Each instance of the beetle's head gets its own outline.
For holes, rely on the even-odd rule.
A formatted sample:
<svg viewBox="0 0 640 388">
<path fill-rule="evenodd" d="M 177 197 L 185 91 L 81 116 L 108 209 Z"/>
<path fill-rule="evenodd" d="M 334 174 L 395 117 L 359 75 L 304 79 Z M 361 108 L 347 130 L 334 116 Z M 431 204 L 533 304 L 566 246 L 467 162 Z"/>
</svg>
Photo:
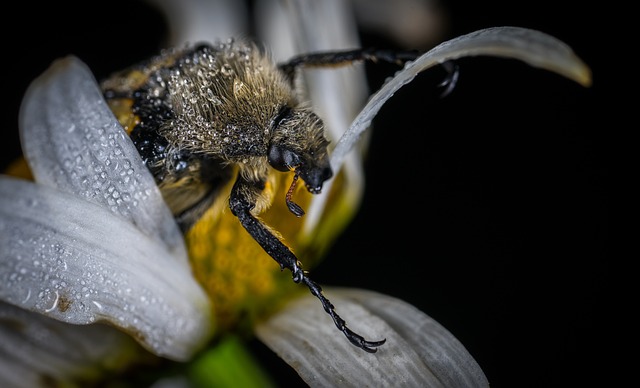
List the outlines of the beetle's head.
<svg viewBox="0 0 640 388">
<path fill-rule="evenodd" d="M 280 171 L 291 171 L 295 173 L 292 186 L 287 196 L 287 203 L 291 211 L 298 216 L 303 214 L 302 210 L 290 201 L 290 196 L 298 177 L 302 178 L 309 192 L 316 195 L 321 192 L 324 182 L 333 176 L 327 149 L 329 143 L 324 134 L 324 125 L 318 116 L 310 110 L 304 109 L 283 108 L 273 123 L 273 134 L 268 152 L 268 161 L 271 166 Z M 296 206 L 295 210 L 291 207 Z"/>
</svg>

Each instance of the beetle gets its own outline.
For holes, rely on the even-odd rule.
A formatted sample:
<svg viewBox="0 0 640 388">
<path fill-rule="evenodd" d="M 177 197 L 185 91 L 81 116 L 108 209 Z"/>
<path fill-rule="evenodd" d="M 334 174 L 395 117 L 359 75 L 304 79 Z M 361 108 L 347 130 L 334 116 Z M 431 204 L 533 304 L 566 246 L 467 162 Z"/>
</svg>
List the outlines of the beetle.
<svg viewBox="0 0 640 388">
<path fill-rule="evenodd" d="M 228 207 L 251 237 L 282 267 L 291 271 L 294 282 L 305 284 L 351 343 L 369 352 L 374 352 L 385 340 L 370 341 L 349 329 L 317 283 L 310 279 L 297 257 L 274 231 L 259 218 L 272 202 L 273 190 L 270 181 L 275 172 L 293 173 L 293 180 L 285 198 L 288 209 L 297 217 L 301 217 L 305 211 L 291 199 L 296 185 L 301 178 L 310 194 L 320 194 L 324 183 L 333 176 L 323 122 L 309 107 L 295 87 L 296 76 L 300 68 L 348 65 L 360 61 L 384 61 L 400 65 L 418 57 L 418 52 L 363 49 L 303 54 L 281 64 L 274 63 L 266 52 L 249 40 L 232 40 L 215 44 L 203 43 L 165 50 L 156 56 L 112 75 L 100 84 L 109 106 L 130 136 L 183 232 L 188 231 L 222 194 L 221 190 L 230 182 L 234 182 L 228 197 Z"/>
</svg>

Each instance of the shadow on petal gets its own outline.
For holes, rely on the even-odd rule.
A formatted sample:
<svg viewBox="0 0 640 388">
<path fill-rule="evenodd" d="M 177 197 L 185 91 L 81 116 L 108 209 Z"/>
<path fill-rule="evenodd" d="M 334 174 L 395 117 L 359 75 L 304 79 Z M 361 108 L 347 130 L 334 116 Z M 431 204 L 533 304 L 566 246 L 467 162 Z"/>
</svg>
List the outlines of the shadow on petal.
<svg viewBox="0 0 640 388">
<path fill-rule="evenodd" d="M 0 301 L 0 374 L 0 380 L 4 387 L 31 387 L 42 386 L 46 380 L 61 382 L 71 377 L 88 379 L 109 370 L 114 371 L 126 365 L 130 357 L 138 354 L 139 350 L 134 341 L 126 334 L 114 328 L 101 325 L 87 325 L 81 326 L 71 325 L 4 303 Z"/>
</svg>

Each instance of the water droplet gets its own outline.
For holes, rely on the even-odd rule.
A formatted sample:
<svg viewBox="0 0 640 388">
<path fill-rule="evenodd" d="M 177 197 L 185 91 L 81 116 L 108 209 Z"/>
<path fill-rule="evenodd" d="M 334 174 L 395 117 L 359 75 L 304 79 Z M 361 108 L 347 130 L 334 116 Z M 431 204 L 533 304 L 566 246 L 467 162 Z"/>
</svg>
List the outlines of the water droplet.
<svg viewBox="0 0 640 388">
<path fill-rule="evenodd" d="M 27 198 L 24 202 L 27 207 L 36 207 L 39 203 L 40 202 L 36 199 L 32 198 Z"/>
<path fill-rule="evenodd" d="M 182 160 L 182 161 L 177 162 L 175 166 L 176 171 L 179 171 L 177 172 L 184 170 L 188 167 L 188 163 L 186 161 Z"/>
<path fill-rule="evenodd" d="M 244 86 L 244 83 L 238 79 L 235 79 L 234 82 L 233 89 L 234 95 L 238 95 L 241 91 L 241 90 Z"/>
<path fill-rule="evenodd" d="M 220 98 L 213 93 L 213 92 L 209 87 L 206 92 L 207 94 L 207 98 L 211 103 L 215 105 L 219 105 L 223 103 L 222 102 Z"/>
<path fill-rule="evenodd" d="M 229 64 L 225 63 L 221 68 L 220 70 L 222 75 L 228 77 L 232 75 L 233 74 L 233 70 L 231 66 Z"/>
</svg>

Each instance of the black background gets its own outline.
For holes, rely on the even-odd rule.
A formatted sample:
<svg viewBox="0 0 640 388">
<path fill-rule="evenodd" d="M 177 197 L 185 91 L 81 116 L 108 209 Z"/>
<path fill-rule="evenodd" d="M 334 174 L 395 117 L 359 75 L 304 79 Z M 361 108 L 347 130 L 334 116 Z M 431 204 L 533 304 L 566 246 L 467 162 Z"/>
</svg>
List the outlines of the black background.
<svg viewBox="0 0 640 388">
<path fill-rule="evenodd" d="M 607 99 L 616 97 L 611 86 L 622 77 L 608 69 L 600 52 L 610 35 L 605 28 L 606 10 L 590 8 L 585 2 L 544 0 L 535 2 L 493 1 L 473 2 L 443 1 L 451 22 L 446 39 L 490 26 L 510 25 L 540 29 L 568 43 L 593 71 L 594 84 L 589 90 L 559 76 L 514 61 L 491 58 L 460 59 L 460 81 L 451 95 L 440 100 L 436 85 L 443 77 L 437 69 L 421 75 L 386 104 L 377 118 L 367 161 L 367 190 L 360 212 L 313 275 L 318 283 L 373 289 L 410 302 L 448 328 L 469 349 L 494 387 L 543 387 L 592 385 L 615 378 L 622 373 L 614 363 L 621 355 L 614 353 L 618 313 L 611 306 L 610 286 L 616 270 L 608 257 L 608 151 L 611 129 Z M 19 154 L 17 120 L 20 100 L 29 82 L 48 67 L 53 59 L 72 53 L 83 59 L 99 77 L 151 55 L 163 44 L 165 29 L 160 13 L 142 3 L 119 1 L 90 3 L 74 1 L 59 5 L 17 4 L 1 28 L 5 43 L 3 59 L 3 93 L 2 166 Z M 394 48 L 395 43 L 363 31 L 363 44 Z M 394 69 L 368 67 L 373 89 Z M 253 349 L 263 358 L 269 353 L 257 343 Z M 287 368 L 277 364 L 270 366 L 277 373 L 287 373 Z M 290 374 L 282 376 L 282 382 L 290 382 Z"/>
</svg>

